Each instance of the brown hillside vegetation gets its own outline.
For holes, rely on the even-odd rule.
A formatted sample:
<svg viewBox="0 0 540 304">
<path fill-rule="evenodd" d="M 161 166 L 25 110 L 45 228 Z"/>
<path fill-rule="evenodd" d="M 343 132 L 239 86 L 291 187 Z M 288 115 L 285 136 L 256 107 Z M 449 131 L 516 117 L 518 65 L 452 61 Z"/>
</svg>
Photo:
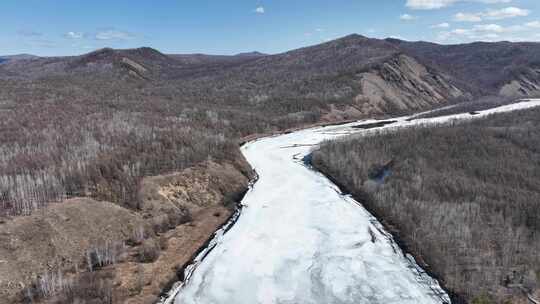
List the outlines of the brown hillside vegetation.
<svg viewBox="0 0 540 304">
<path fill-rule="evenodd" d="M 381 114 L 410 112 L 465 98 L 467 94 L 452 84 L 452 80 L 407 56 L 387 42 L 354 35 L 320 45 L 271 56 L 237 56 L 236 60 L 225 59 L 193 64 L 174 56 L 167 56 L 149 48 L 126 50 L 103 49 L 81 56 L 18 60 L 0 65 L 0 133 L 3 139 L 0 152 L 0 203 L 2 212 L 13 215 L 26 214 L 51 202 L 74 196 L 86 196 L 119 203 L 132 208 L 137 205 L 134 195 L 140 177 L 181 170 L 212 157 L 215 161 L 234 161 L 239 155 L 235 140 L 248 134 L 273 132 L 325 120 L 341 120 Z"/>
<path fill-rule="evenodd" d="M 410 42 L 394 39 L 386 39 L 391 43 L 424 64 L 441 70 L 459 80 L 462 86 L 479 95 L 494 94 L 500 94 L 506 96 L 540 96 L 540 43 L 522 42 L 517 43 L 507 42 L 490 43 L 486 42 L 477 42 L 468 44 L 452 45 L 442 45 L 425 42 Z"/>
<path fill-rule="evenodd" d="M 446 287 L 473 303 L 506 303 L 508 299 L 520 303 L 525 300 L 521 288 L 536 293 L 540 287 L 540 192 L 540 110 L 536 109 L 514 113 L 495 115 L 483 120 L 451 126 L 411 129 L 365 137 L 355 137 L 324 143 L 313 157 L 315 166 L 340 183 L 388 225 L 417 257 L 422 262 L 443 281 Z"/>
<path fill-rule="evenodd" d="M 138 195 L 140 204 L 136 210 L 130 210 L 113 203 L 88 199 L 71 199 L 35 212 L 29 216 L 16 217 L 0 224 L 0 303 L 32 302 L 61 303 L 121 303 L 127 299 L 136 303 L 155 302 L 163 288 L 177 279 L 177 268 L 189 262 L 192 256 L 221 225 L 225 223 L 234 210 L 234 204 L 247 186 L 248 178 L 231 164 L 222 165 L 210 161 L 174 174 L 144 178 Z"/>
</svg>

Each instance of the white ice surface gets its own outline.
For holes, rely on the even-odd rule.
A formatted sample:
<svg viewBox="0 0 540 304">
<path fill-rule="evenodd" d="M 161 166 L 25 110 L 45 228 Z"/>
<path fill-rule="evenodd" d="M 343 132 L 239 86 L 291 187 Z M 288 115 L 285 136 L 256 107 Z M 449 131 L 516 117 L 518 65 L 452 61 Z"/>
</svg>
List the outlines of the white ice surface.
<svg viewBox="0 0 540 304">
<path fill-rule="evenodd" d="M 266 138 L 249 143 L 242 147 L 243 153 L 260 178 L 241 203 L 245 206 L 239 219 L 229 232 L 219 235 L 215 240 L 217 245 L 196 268 L 188 282 L 183 286 L 178 288 L 168 300 L 177 304 L 246 304 L 355 303 L 442 303 L 450 300 L 437 283 L 421 270 L 410 256 L 404 256 L 376 219 L 351 197 L 340 194 L 336 186 L 320 174 L 304 166 L 301 161 L 302 157 L 310 153 L 314 146 L 322 141 L 354 133 L 363 134 L 373 133 L 375 129 L 366 130 L 350 128 L 355 125 L 375 122 L 371 120 L 338 126 L 312 128 L 284 135 Z M 481 112 L 477 115 L 464 114 L 406 122 L 407 117 L 395 118 L 398 122 L 378 129 L 396 129 L 421 124 L 434 124 L 481 117 L 493 113 L 531 107 L 540 106 L 540 100 L 533 100 Z M 377 237 L 373 243 L 369 230 Z"/>
</svg>

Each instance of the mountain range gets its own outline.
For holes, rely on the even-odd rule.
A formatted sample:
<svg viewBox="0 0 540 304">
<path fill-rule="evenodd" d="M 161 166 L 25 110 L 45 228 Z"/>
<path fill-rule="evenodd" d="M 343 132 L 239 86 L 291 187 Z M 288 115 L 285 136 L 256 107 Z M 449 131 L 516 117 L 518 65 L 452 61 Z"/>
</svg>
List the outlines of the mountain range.
<svg viewBox="0 0 540 304">
<path fill-rule="evenodd" d="M 255 52 L 228 56 L 195 54 L 187 55 L 166 55 L 150 48 L 124 50 L 102 49 L 81 56 L 41 58 L 25 55 L 9 59 L 0 66 L 0 79 L 17 79 L 46 81 L 52 77 L 89 78 L 93 77 L 123 79 L 134 82 L 152 82 L 143 85 L 181 88 L 186 99 L 200 98 L 202 93 L 208 101 L 244 103 L 251 107 L 264 107 L 267 102 L 283 104 L 300 102 L 313 103 L 325 113 L 332 112 L 330 104 L 347 105 L 351 112 L 365 114 L 408 111 L 460 100 L 470 100 L 487 95 L 500 95 L 510 97 L 534 96 L 540 94 L 540 44 L 503 42 L 493 43 L 475 43 L 459 45 L 442 45 L 425 42 L 410 42 L 394 39 L 379 40 L 356 35 L 346 37 L 314 46 L 274 55 L 268 55 Z"/>
</svg>

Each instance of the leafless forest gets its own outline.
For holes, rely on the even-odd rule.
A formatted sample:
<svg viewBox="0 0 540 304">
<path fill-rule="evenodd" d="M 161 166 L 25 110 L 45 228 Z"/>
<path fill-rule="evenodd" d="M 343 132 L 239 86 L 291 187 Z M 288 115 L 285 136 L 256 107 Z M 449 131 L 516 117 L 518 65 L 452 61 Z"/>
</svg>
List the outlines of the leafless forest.
<svg viewBox="0 0 540 304">
<path fill-rule="evenodd" d="M 134 195 L 140 177 L 186 168 L 210 157 L 218 160 L 238 158 L 237 139 L 247 135 L 275 131 L 320 121 L 323 113 L 356 105 L 354 99 L 360 89 L 354 79 L 356 73 L 376 68 L 400 53 L 387 42 L 353 36 L 318 46 L 294 51 L 282 55 L 268 56 L 253 54 L 234 56 L 168 56 L 149 48 L 126 50 L 103 49 L 77 57 L 37 58 L 3 63 L 0 67 L 0 120 L 0 215 L 26 215 L 50 202 L 73 196 L 87 196 L 137 207 Z M 340 114 L 342 118 L 358 117 L 362 112 L 353 108 L 353 114 Z"/>
<path fill-rule="evenodd" d="M 17 107 L 0 111 L 0 127 L 3 141 L 0 147 L 0 195 L 3 213 L 12 214 L 26 214 L 52 201 L 58 201 L 71 196 L 91 196 L 99 199 L 135 205 L 135 189 L 139 177 L 181 169 L 211 157 L 217 160 L 235 158 L 237 152 L 235 144 L 230 138 L 235 128 L 228 125 L 226 120 L 220 119 L 218 112 L 195 107 L 178 108 L 166 107 L 172 103 L 153 99 L 133 105 L 130 101 L 119 98 L 115 100 L 99 99 L 93 101 L 75 103 L 71 99 L 25 103 L 17 102 Z M 10 105 L 3 103 L 4 108 Z"/>
<path fill-rule="evenodd" d="M 140 177 L 159 174 L 186 168 L 209 158 L 216 160 L 233 160 L 239 157 L 238 139 L 249 134 L 265 133 L 319 121 L 322 111 L 328 111 L 330 103 L 338 106 L 353 95 L 348 84 L 334 76 L 344 63 L 322 72 L 324 79 L 307 81 L 316 72 L 300 70 L 291 73 L 297 79 L 293 82 L 282 82 L 285 65 L 278 71 L 251 64 L 260 55 L 249 55 L 230 58 L 197 57 L 198 62 L 192 63 L 194 56 L 167 56 L 148 48 L 119 51 L 106 49 L 78 57 L 50 58 L 18 61 L 0 66 L 0 164 L 0 215 L 25 215 L 52 202 L 75 196 L 89 196 L 102 200 L 117 202 L 129 207 L 137 208 L 136 189 Z M 314 82 L 326 84 L 318 89 L 328 95 L 319 95 L 311 89 Z M 281 79 L 276 87 L 272 88 L 272 77 Z M 245 73 L 239 72 L 238 65 L 243 65 Z M 290 94 L 286 86 L 294 86 Z"/>
<path fill-rule="evenodd" d="M 183 169 L 210 158 L 217 160 L 233 160 L 239 156 L 236 139 L 249 134 L 269 132 L 284 127 L 316 121 L 320 115 L 317 109 L 307 112 L 290 111 L 294 115 L 284 114 L 288 111 L 277 106 L 274 110 L 265 107 L 265 114 L 224 104 L 219 106 L 211 103 L 188 101 L 169 84 L 158 88 L 144 81 L 129 79 L 114 80 L 115 74 L 106 77 L 111 83 L 88 77 L 79 83 L 60 79 L 45 79 L 23 82 L 12 80 L 2 80 L 0 84 L 4 88 L 0 93 L 0 132 L 2 139 L 0 146 L 0 204 L 3 214 L 12 215 L 26 214 L 51 202 L 74 196 L 90 196 L 103 200 L 118 202 L 136 207 L 135 190 L 140 177 Z"/>
<path fill-rule="evenodd" d="M 462 66 L 478 61 L 484 69 L 493 70 L 480 54 L 491 47 L 483 44 L 449 48 L 439 53 L 437 45 L 412 44 L 401 41 L 369 39 L 358 35 L 352 35 L 327 43 L 271 56 L 256 53 L 242 54 L 237 56 L 165 55 L 150 48 L 127 50 L 102 49 L 85 55 L 72 57 L 31 58 L 4 62 L 0 65 L 0 186 L 0 214 L 27 214 L 51 201 L 58 201 L 71 196 L 88 196 L 137 206 L 132 196 L 139 177 L 185 168 L 207 158 L 230 159 L 237 156 L 236 139 L 246 135 L 273 131 L 321 121 L 357 118 L 363 115 L 394 114 L 425 109 L 439 103 L 471 99 L 479 91 L 471 88 Z M 535 66 L 535 44 L 501 44 L 495 45 L 499 53 L 504 53 L 497 64 L 516 67 L 499 72 L 478 71 L 498 79 L 479 84 L 487 89 L 479 94 L 494 94 L 512 75 L 520 78 L 517 67 Z M 364 77 L 379 77 L 387 84 L 373 107 L 368 97 L 371 89 L 362 84 Z M 446 64 L 448 57 L 437 57 L 440 53 L 459 61 L 453 70 Z M 411 66 L 412 59 L 405 54 L 418 58 L 425 66 Z M 537 82 L 535 78 L 524 72 L 531 83 Z M 402 100 L 387 97 L 398 94 Z M 430 94 L 440 95 L 434 99 Z"/>
<path fill-rule="evenodd" d="M 416 256 L 444 282 L 445 286 L 474 303 L 501 303 L 522 292 L 520 288 L 533 291 L 540 286 L 540 174 L 540 109 L 493 116 L 479 121 L 444 127 L 412 129 L 362 138 L 349 138 L 325 143 L 314 155 L 314 164 L 362 201 L 366 207 L 381 218 Z"/>
</svg>

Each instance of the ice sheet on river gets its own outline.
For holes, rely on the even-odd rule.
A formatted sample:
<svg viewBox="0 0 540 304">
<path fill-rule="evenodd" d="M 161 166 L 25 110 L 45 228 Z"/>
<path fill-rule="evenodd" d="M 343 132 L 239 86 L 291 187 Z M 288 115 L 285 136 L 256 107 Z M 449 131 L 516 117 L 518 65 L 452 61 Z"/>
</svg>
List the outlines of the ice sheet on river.
<svg viewBox="0 0 540 304">
<path fill-rule="evenodd" d="M 260 178 L 243 200 L 244 208 L 239 219 L 229 232 L 219 238 L 217 246 L 196 269 L 188 283 L 180 290 L 174 302 L 178 304 L 230 304 L 355 303 L 440 303 L 449 302 L 448 296 L 441 290 L 437 282 L 421 271 L 411 259 L 406 257 L 372 216 L 352 198 L 340 194 L 337 187 L 320 174 L 304 166 L 300 160 L 317 144 L 324 140 L 352 133 L 371 133 L 374 129 L 350 128 L 358 122 L 350 125 L 308 129 L 284 135 L 262 139 L 245 145 L 242 150 L 248 161 L 257 171 Z M 407 122 L 405 117 L 396 119 L 396 123 L 381 128 L 394 128 L 418 124 L 443 122 L 471 118 L 470 113 L 443 118 L 424 119 Z M 540 105 L 539 100 L 480 112 L 474 119 L 494 112 Z"/>
</svg>

